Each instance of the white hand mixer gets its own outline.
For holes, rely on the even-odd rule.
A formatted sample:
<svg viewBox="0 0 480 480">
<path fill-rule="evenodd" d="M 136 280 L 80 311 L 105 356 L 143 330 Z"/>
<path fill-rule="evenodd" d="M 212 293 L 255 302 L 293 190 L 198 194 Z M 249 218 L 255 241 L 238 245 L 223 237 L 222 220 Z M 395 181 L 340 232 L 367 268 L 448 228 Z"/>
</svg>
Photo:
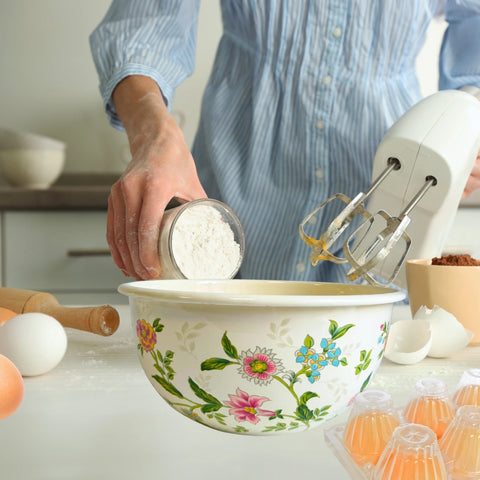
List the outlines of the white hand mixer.
<svg viewBox="0 0 480 480">
<path fill-rule="evenodd" d="M 441 255 L 443 247 L 453 221 L 466 183 L 480 148 L 480 89 L 473 87 L 465 87 L 460 90 L 446 90 L 438 92 L 424 99 L 410 109 L 388 130 L 377 149 L 373 164 L 372 185 L 365 193 L 361 192 L 352 200 L 343 194 L 337 193 L 328 199 L 306 217 L 300 225 L 300 236 L 313 249 L 310 258 L 314 266 L 321 259 L 351 265 L 346 277 L 352 281 L 361 277 L 372 285 L 389 285 L 398 276 L 394 284 L 406 288 L 405 276 L 402 266 L 407 258 L 430 258 Z M 335 201 L 347 204 L 317 240 L 305 234 L 305 226 L 318 212 Z M 352 234 L 346 229 L 359 214 L 366 218 Z M 343 246 L 343 257 L 333 254 L 330 247 L 339 245 L 339 238 Z M 364 206 L 368 199 L 368 209 Z"/>
</svg>

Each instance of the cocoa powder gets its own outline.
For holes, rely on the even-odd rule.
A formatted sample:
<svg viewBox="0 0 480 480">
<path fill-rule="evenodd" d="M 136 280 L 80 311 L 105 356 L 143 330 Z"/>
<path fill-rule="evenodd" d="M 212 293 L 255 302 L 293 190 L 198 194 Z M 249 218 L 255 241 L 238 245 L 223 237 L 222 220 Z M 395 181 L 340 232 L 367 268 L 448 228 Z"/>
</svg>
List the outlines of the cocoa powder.
<svg viewBox="0 0 480 480">
<path fill-rule="evenodd" d="M 473 258 L 468 254 L 460 254 L 458 255 L 443 255 L 440 257 L 436 257 L 432 259 L 432 265 L 453 266 L 480 266 L 480 261 Z"/>
</svg>

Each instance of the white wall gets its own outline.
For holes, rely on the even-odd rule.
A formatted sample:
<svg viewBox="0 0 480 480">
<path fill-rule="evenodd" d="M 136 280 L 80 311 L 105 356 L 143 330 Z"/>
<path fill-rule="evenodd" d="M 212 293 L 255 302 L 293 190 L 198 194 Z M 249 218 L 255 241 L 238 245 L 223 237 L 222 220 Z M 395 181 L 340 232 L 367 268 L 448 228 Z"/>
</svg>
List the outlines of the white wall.
<svg viewBox="0 0 480 480">
<path fill-rule="evenodd" d="M 108 1 L 91 0 L 81 3 L 70 0 L 3 0 L 0 7 L 0 71 L 1 79 L 0 102 L 0 127 L 36 132 L 68 142 L 66 170 L 114 170 L 117 166 L 116 159 L 111 156 L 119 137 L 105 123 L 98 94 L 96 75 L 89 51 L 88 34 L 104 14 Z"/>
<path fill-rule="evenodd" d="M 121 172 L 125 166 L 122 154 L 126 140 L 124 135 L 110 127 L 103 112 L 96 73 L 89 49 L 88 36 L 106 13 L 111 0 L 86 0 L 82 2 L 75 0 L 1 0 L 0 8 L 0 128 L 35 132 L 65 141 L 68 146 L 65 170 L 71 172 Z M 221 32 L 219 8 L 218 2 L 210 0 L 202 3 L 197 57 L 198 67 L 194 77 L 187 80 L 177 92 L 178 107 L 185 112 L 184 130 L 186 138 L 190 143 L 198 120 L 200 95 L 208 76 L 215 53 L 214 49 Z"/>
<path fill-rule="evenodd" d="M 85 0 L 81 2 L 70 0 L 2 0 L 0 7 L 0 127 L 35 132 L 65 141 L 68 145 L 66 172 L 120 172 L 124 167 L 122 152 L 126 143 L 125 135 L 111 128 L 105 118 L 98 90 L 98 81 L 89 49 L 88 36 L 107 10 L 111 0 Z M 189 145 L 193 139 L 198 119 L 202 92 L 208 78 L 217 43 L 221 33 L 219 1 L 205 0 L 201 3 L 196 72 L 177 91 L 173 109 L 179 118 L 184 117 L 183 128 L 186 139 Z M 435 92 L 438 75 L 436 56 L 444 26 L 442 22 L 435 22 L 432 27 L 419 64 L 424 94 Z"/>
</svg>

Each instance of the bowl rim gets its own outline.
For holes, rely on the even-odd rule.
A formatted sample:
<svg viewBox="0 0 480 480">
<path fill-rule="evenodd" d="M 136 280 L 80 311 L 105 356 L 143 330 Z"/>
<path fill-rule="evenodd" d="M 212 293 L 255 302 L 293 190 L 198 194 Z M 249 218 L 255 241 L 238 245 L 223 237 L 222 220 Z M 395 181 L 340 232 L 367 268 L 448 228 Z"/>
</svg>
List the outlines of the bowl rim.
<svg viewBox="0 0 480 480">
<path fill-rule="evenodd" d="M 479 266 L 471 265 L 468 266 L 464 265 L 432 265 L 432 258 L 429 258 L 425 259 L 410 259 L 406 261 L 407 266 L 416 266 L 434 268 L 443 268 L 441 269 L 450 268 L 463 268 L 467 267 L 470 269 L 480 269 L 480 264 Z"/>
<path fill-rule="evenodd" d="M 369 285 L 346 284 L 323 282 L 269 280 L 232 279 L 226 280 L 202 280 L 170 279 L 168 280 L 151 280 L 130 282 L 122 284 L 118 287 L 119 293 L 131 297 L 141 297 L 164 302 L 183 303 L 244 306 L 301 307 L 367 306 L 372 305 L 392 304 L 406 298 L 406 292 L 384 287 L 376 287 Z M 286 285 L 299 287 L 304 286 L 310 289 L 334 285 L 354 290 L 371 290 L 373 293 L 339 294 L 310 294 L 306 295 L 268 294 L 253 295 L 244 293 L 232 293 L 207 290 L 200 291 L 192 289 L 191 285 L 221 285 L 228 282 L 232 283 L 267 284 L 270 288 L 274 285 L 284 289 Z"/>
</svg>

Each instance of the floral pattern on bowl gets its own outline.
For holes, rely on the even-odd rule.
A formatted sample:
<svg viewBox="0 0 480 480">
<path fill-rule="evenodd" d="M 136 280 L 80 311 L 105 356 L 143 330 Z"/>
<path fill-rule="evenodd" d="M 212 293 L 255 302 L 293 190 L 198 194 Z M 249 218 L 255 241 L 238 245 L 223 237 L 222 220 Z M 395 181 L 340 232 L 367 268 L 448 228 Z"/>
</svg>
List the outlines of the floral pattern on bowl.
<svg viewBox="0 0 480 480">
<path fill-rule="evenodd" d="M 138 344 L 138 357 L 146 376 L 161 397 L 174 409 L 190 419 L 214 429 L 237 434 L 265 435 L 304 431 L 318 426 L 346 410 L 353 398 L 369 384 L 382 359 L 394 301 L 402 300 L 405 294 L 389 289 L 333 284 L 314 284 L 306 282 L 257 281 L 242 280 L 218 281 L 161 280 L 125 284 L 118 289 L 129 296 L 132 323 Z"/>
<path fill-rule="evenodd" d="M 273 381 L 279 382 L 292 396 L 297 404 L 295 410 L 286 413 L 280 408 L 274 410 L 261 408 L 265 403 L 274 403 L 272 398 L 249 393 L 236 386 L 235 392 L 229 393 L 229 400 L 221 400 L 203 389 L 189 376 L 188 381 L 190 389 L 188 394 L 175 387 L 174 351 L 168 349 L 162 353 L 156 346 L 157 336 L 165 328 L 160 318 L 156 318 L 151 324 L 142 319 L 137 320 L 136 332 L 139 342 L 137 347 L 142 358 L 148 352 L 157 371 L 151 378 L 164 390 L 163 394 L 169 396 L 169 404 L 183 414 L 201 423 L 209 424 L 203 418 L 214 419 L 225 428 L 227 416 L 233 417 L 235 424 L 233 428 L 236 433 L 250 433 L 248 423 L 257 425 L 263 416 L 270 423 L 262 428 L 264 433 L 310 427 L 313 422 L 323 421 L 328 415 L 331 405 L 325 405 L 311 409 L 308 404 L 311 399 L 320 397 L 316 392 L 306 390 L 300 395 L 295 391 L 302 376 L 311 384 L 321 379 L 321 372 L 326 368 L 348 367 L 348 359 L 344 356 L 336 341 L 356 325 L 350 324 L 339 326 L 335 320 L 330 320 L 329 337 L 323 337 L 317 346 L 314 339 L 307 333 L 302 345 L 294 353 L 297 371 L 285 369 L 281 358 L 271 349 L 258 346 L 239 352 L 225 332 L 220 341 L 226 357 L 210 357 L 199 364 L 200 371 L 220 370 L 234 366 L 239 376 L 257 386 L 267 385 Z M 372 368 L 370 352 L 361 351 L 359 362 L 355 368 L 356 376 Z M 379 345 L 384 345 L 388 324 L 381 324 L 378 341 Z M 370 381 L 371 373 L 369 373 L 360 390 L 364 389 Z M 378 360 L 383 354 L 383 348 L 378 353 Z"/>
</svg>

